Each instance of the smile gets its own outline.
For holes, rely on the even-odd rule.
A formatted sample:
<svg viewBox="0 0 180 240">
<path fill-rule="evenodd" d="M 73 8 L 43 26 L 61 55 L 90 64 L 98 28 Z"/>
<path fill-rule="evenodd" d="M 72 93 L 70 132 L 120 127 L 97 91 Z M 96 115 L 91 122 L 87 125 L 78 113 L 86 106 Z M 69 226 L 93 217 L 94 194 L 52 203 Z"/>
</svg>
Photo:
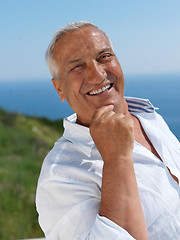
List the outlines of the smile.
<svg viewBox="0 0 180 240">
<path fill-rule="evenodd" d="M 113 84 L 109 84 L 97 90 L 94 90 L 87 93 L 87 94 L 92 96 L 93 95 L 98 95 L 108 90 L 110 90 Z"/>
</svg>

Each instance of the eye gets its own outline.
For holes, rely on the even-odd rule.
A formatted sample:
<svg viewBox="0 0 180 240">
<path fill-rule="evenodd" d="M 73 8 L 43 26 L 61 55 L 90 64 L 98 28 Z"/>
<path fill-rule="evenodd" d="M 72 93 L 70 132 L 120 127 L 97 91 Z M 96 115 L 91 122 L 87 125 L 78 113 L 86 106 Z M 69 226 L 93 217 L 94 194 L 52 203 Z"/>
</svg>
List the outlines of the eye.
<svg viewBox="0 0 180 240">
<path fill-rule="evenodd" d="M 107 54 L 102 55 L 102 58 L 106 58 L 111 56 L 111 54 L 109 53 L 105 53 Z"/>
<path fill-rule="evenodd" d="M 79 64 L 74 66 L 69 70 L 72 71 L 77 71 L 81 69 L 83 67 L 81 66 L 83 65 Z"/>
<path fill-rule="evenodd" d="M 112 59 L 110 58 L 114 55 L 113 54 L 108 52 L 109 53 L 104 53 L 98 57 L 97 61 L 101 63 L 104 63 L 110 60 Z"/>
</svg>

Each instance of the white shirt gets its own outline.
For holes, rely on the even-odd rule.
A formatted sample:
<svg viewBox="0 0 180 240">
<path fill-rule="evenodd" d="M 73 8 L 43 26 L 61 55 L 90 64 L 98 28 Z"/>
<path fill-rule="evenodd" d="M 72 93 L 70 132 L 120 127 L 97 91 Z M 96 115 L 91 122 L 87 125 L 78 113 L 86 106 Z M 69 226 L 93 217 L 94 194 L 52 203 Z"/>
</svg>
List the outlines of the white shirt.
<svg viewBox="0 0 180 240">
<path fill-rule="evenodd" d="M 130 240 L 134 239 L 128 232 L 107 218 L 99 216 L 98 212 L 101 198 L 101 188 L 103 161 L 89 133 L 89 128 L 76 124 L 76 116 L 75 114 L 64 120 L 64 126 L 65 130 L 63 136 L 56 142 L 54 147 L 47 156 L 44 161 L 38 183 L 36 199 L 37 210 L 39 214 L 39 223 L 44 232 L 47 239 L 72 240 Z M 139 119 L 148 137 L 163 161 L 163 162 L 151 152 L 137 142 L 134 143 L 133 158 L 135 171 L 141 202 L 145 217 L 148 231 L 149 240 L 176 240 L 180 239 L 180 188 L 178 184 L 171 176 L 167 168 L 180 180 L 180 143 L 171 132 L 161 116 L 155 112 L 155 109 L 148 100 L 127 97 L 126 100 L 128 103 L 129 111 Z"/>
</svg>

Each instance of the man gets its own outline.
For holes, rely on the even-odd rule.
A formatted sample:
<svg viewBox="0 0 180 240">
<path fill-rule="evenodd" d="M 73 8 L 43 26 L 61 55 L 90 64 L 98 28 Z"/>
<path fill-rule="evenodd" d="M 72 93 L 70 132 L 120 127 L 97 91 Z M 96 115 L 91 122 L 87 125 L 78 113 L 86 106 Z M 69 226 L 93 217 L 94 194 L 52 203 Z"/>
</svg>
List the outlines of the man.
<svg viewBox="0 0 180 240">
<path fill-rule="evenodd" d="M 170 131 L 163 119 L 156 113 L 155 109 L 148 100 L 124 97 L 124 79 L 121 67 L 115 55 L 110 41 L 105 33 L 90 23 L 84 22 L 70 24 L 56 33 L 46 53 L 46 58 L 53 78 L 52 82 L 62 101 L 66 99 L 76 114 L 64 120 L 65 131 L 62 138 L 57 141 L 54 147 L 44 160 L 38 184 L 36 201 L 40 224 L 47 238 L 52 240 L 59 239 L 65 240 L 78 239 L 83 240 L 88 239 L 92 240 L 107 239 L 144 239 L 180 239 L 180 190 L 179 186 L 180 170 L 180 146 L 179 142 Z"/>
</svg>

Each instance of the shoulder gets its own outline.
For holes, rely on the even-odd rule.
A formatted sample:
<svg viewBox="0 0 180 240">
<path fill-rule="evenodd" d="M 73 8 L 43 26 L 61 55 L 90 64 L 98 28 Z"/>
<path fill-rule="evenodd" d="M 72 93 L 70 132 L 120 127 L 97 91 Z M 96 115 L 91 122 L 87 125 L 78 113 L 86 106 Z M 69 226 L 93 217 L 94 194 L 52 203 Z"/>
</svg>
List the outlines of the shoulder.
<svg viewBox="0 0 180 240">
<path fill-rule="evenodd" d="M 45 158 L 42 164 L 38 183 L 40 183 L 53 176 L 56 167 L 57 169 L 58 167 L 58 166 L 62 165 L 65 159 L 65 157 L 67 153 L 67 149 L 69 149 L 69 150 L 73 148 L 73 144 L 72 143 L 68 141 L 62 136 L 54 145 Z"/>
<path fill-rule="evenodd" d="M 88 182 L 97 177 L 102 175 L 102 160 L 100 155 L 96 149 L 93 151 L 93 155 L 89 157 L 75 144 L 68 140 L 64 137 L 61 137 L 55 144 L 51 151 L 48 153 L 43 162 L 39 178 L 38 185 L 51 179 L 62 180 L 62 178 L 79 180 L 84 182 Z"/>
</svg>

